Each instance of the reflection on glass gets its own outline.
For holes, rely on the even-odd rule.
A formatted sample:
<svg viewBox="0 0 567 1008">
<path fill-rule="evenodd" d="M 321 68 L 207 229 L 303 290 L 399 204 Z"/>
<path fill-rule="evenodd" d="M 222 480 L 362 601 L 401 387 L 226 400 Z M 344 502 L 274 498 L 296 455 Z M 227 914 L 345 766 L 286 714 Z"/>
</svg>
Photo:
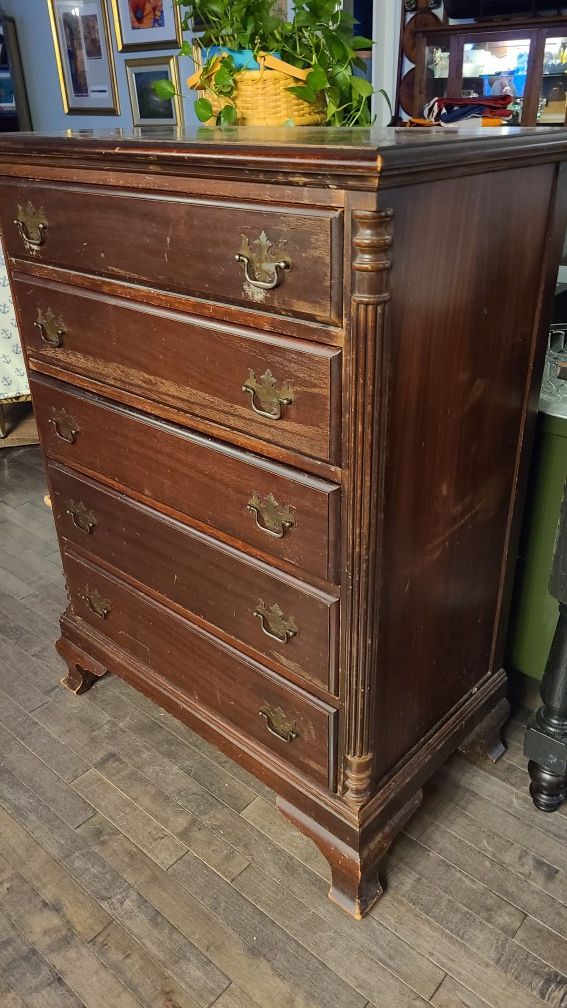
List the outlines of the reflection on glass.
<svg viewBox="0 0 567 1008">
<path fill-rule="evenodd" d="M 567 89 L 567 38 L 548 38 L 546 41 L 542 81 L 540 95 L 540 105 L 538 117 L 538 122 L 548 124 L 564 124 L 566 115 Z"/>
<path fill-rule="evenodd" d="M 426 101 L 428 102 L 435 97 L 447 97 L 447 83 L 449 72 L 449 50 L 436 46 L 429 46 L 426 50 Z"/>
<path fill-rule="evenodd" d="M 524 96 L 530 40 L 526 39 L 496 42 L 465 43 L 463 69 L 463 91 L 473 91 L 475 95 L 509 95 L 516 99 L 520 99 Z"/>
</svg>

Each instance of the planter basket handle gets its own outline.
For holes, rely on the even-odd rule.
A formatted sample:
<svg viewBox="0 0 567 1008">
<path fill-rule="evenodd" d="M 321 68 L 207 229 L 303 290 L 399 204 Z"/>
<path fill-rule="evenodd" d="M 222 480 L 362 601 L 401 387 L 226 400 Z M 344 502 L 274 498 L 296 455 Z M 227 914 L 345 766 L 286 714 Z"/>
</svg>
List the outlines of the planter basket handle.
<svg viewBox="0 0 567 1008">
<path fill-rule="evenodd" d="M 311 104 L 290 93 L 288 88 L 306 80 L 309 71 L 295 67 L 268 53 L 260 52 L 257 57 L 260 70 L 240 70 L 236 76 L 234 93 L 232 99 L 221 100 L 210 89 L 203 89 L 201 83 L 202 68 L 198 66 L 196 71 L 187 81 L 188 87 L 196 90 L 211 103 L 215 118 L 224 104 L 233 103 L 237 111 L 239 125 L 259 125 L 282 126 L 293 120 L 294 125 L 322 125 L 325 119 L 325 110 L 323 100 Z M 220 64 L 222 54 L 216 58 Z M 209 125 L 215 124 L 210 120 Z"/>
</svg>

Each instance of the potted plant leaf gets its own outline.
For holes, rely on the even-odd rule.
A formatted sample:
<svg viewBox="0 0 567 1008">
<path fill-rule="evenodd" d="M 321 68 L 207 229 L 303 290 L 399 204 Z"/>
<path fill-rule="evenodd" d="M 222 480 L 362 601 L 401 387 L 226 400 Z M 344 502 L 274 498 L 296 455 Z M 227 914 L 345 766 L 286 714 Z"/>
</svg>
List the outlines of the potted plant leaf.
<svg viewBox="0 0 567 1008">
<path fill-rule="evenodd" d="M 340 8 L 336 0 L 296 0 L 293 18 L 290 22 L 274 11 L 274 0 L 174 0 L 183 9 L 182 28 L 188 31 L 193 23 L 203 29 L 192 44 L 185 40 L 180 53 L 194 57 L 197 71 L 188 79 L 188 86 L 198 91 L 195 112 L 200 121 L 228 125 L 294 125 L 327 124 L 337 126 L 369 125 L 371 121 L 370 100 L 373 85 L 361 75 L 367 66 L 357 53 L 372 46 L 372 40 L 354 34 L 354 19 Z M 161 98 L 171 97 L 174 91 L 170 81 L 159 81 L 154 87 Z"/>
</svg>

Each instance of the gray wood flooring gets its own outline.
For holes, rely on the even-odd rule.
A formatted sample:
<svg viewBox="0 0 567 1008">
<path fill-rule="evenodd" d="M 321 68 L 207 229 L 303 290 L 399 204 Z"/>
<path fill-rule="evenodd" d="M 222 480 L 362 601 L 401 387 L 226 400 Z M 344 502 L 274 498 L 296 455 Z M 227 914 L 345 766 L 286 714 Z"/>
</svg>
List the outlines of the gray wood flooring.
<svg viewBox="0 0 567 1008">
<path fill-rule="evenodd" d="M 528 795 L 520 713 L 508 724 L 508 752 L 495 767 L 455 756 L 429 785 L 423 808 L 396 843 L 386 866 L 387 892 L 365 921 L 355 923 L 327 899 L 327 866 L 317 850 L 278 815 L 270 791 L 118 679 L 109 677 L 80 699 L 59 687 L 62 666 L 53 648 L 58 616 L 66 602 L 51 515 L 41 501 L 46 488 L 37 447 L 0 453 L 0 1008 L 261 1008 L 413 1008 L 534 1008 L 567 1006 L 567 806 L 550 816 L 535 812 Z"/>
</svg>

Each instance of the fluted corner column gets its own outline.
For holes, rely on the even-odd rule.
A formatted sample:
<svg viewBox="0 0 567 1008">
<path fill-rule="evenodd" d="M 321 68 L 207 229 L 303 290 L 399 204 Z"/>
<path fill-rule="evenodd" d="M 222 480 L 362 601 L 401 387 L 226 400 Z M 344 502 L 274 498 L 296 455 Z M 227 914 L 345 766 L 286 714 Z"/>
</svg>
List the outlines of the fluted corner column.
<svg viewBox="0 0 567 1008">
<path fill-rule="evenodd" d="M 390 248 L 392 243 L 393 211 L 354 210 L 352 216 L 352 288 L 349 375 L 347 394 L 347 449 L 346 512 L 344 633 L 342 654 L 345 673 L 345 726 L 343 772 L 343 797 L 353 806 L 362 806 L 372 794 L 374 767 L 374 706 L 377 634 L 379 622 L 381 517 L 383 510 L 383 450 L 385 435 L 389 354 L 388 349 L 387 306 L 389 299 Z"/>
</svg>

